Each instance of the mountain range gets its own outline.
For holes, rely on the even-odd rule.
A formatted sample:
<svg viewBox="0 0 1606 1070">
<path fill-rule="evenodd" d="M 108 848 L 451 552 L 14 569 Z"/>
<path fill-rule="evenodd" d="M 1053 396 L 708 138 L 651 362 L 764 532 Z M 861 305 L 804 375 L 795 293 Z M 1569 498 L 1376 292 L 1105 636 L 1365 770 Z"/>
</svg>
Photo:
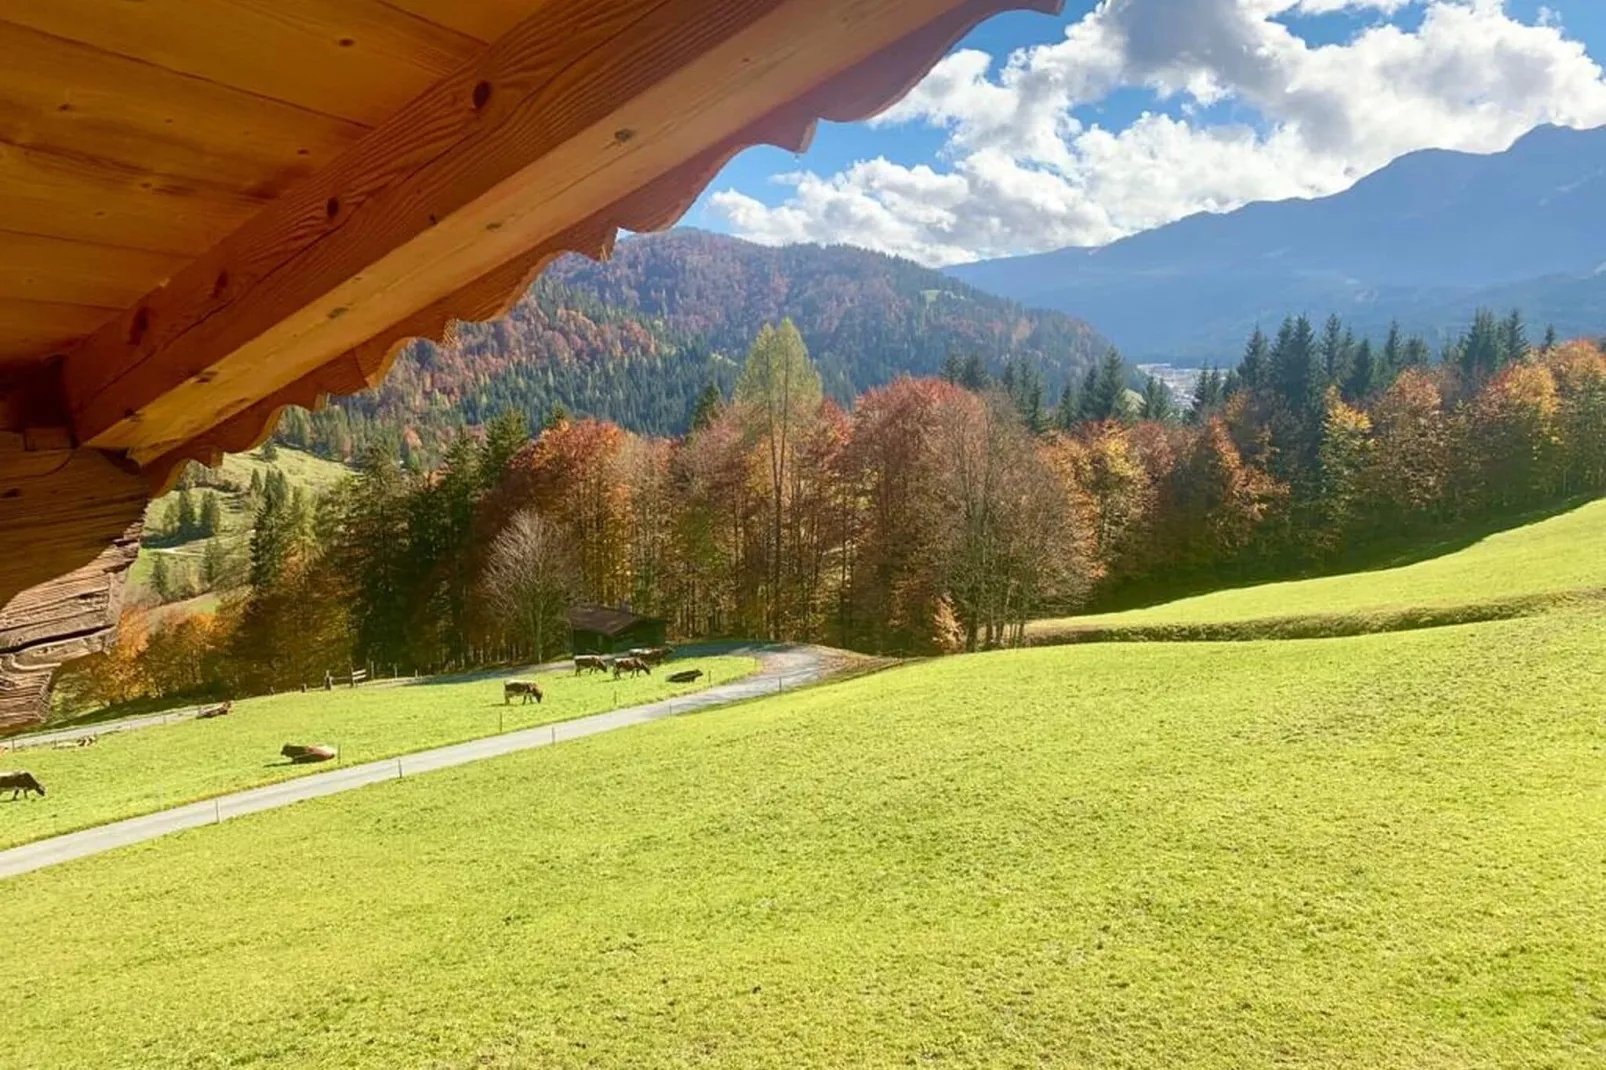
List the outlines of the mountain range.
<svg viewBox="0 0 1606 1070">
<path fill-rule="evenodd" d="M 626 239 L 607 263 L 571 256 L 554 263 L 505 319 L 459 326 L 453 346 L 414 343 L 378 389 L 340 403 L 342 428 L 330 428 L 328 416 L 288 441 L 333 457 L 348 456 L 372 428 L 401 428 L 407 445 L 430 453 L 456 426 L 480 424 L 509 406 L 525 412 L 535 426 L 555 403 L 644 432 L 670 434 L 686 430 L 697 395 L 712 381 L 729 393 L 748 348 L 763 325 L 791 317 L 820 369 L 826 391 L 843 403 L 902 374 L 936 375 L 950 355 L 981 358 L 995 375 L 1009 362 L 1026 362 L 1039 375 L 1050 398 L 1109 349 L 1109 342 L 1085 322 L 1058 311 L 1035 311 L 909 261 L 846 246 L 771 248 L 690 228 Z"/>
<path fill-rule="evenodd" d="M 1600 333 L 1606 320 L 1606 128 L 1585 131 L 1542 125 L 1501 153 L 1485 155 L 1433 150 L 1409 154 L 1332 197 L 1256 203 L 1228 213 L 1198 214 L 1099 248 L 1076 248 L 956 266 L 948 274 L 982 289 L 1034 306 L 1073 312 L 1098 325 L 1131 359 L 1188 361 L 1235 359 L 1254 325 L 1273 328 L 1286 314 L 1306 313 L 1318 319 L 1335 312 L 1364 334 L 1382 335 L 1391 320 L 1435 342 L 1462 328 L 1478 307 L 1520 308 L 1531 323 L 1553 323 L 1564 336 Z"/>
</svg>

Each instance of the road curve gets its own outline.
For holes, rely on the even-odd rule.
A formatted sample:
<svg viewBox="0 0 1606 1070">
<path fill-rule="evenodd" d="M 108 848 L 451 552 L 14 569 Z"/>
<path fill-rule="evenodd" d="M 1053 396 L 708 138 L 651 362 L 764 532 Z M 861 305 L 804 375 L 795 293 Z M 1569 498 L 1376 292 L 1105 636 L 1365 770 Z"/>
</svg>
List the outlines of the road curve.
<svg viewBox="0 0 1606 1070">
<path fill-rule="evenodd" d="M 741 680 L 678 697 L 351 766 L 337 768 L 29 843 L 0 852 L 0 880 L 180 831 L 368 785 L 576 739 L 728 703 L 764 696 L 823 679 L 837 669 L 836 661 L 818 648 L 797 647 L 759 650 L 760 671 Z"/>
</svg>

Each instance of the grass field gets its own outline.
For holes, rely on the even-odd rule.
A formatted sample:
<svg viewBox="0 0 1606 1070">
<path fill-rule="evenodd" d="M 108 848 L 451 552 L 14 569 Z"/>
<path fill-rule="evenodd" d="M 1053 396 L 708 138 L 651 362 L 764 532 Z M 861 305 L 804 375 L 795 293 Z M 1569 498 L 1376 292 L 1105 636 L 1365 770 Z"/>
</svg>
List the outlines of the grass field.
<svg viewBox="0 0 1606 1070">
<path fill-rule="evenodd" d="M 1576 611 L 1490 624 L 1321 641 L 1078 646 L 948 659 L 300 804 L 0 883 L 0 917 L 15 975 L 0 991 L 7 1064 L 22 1067 L 663 1067 L 1024 1066 L 1155 1067 L 1601 1067 L 1606 1037 L 1606 619 Z"/>
<path fill-rule="evenodd" d="M 249 487 L 254 471 L 265 477 L 273 468 L 282 471 L 292 487 L 305 487 L 315 496 L 332 487 L 353 473 L 346 465 L 280 446 L 272 463 L 261 460 L 260 451 L 226 456 L 218 469 L 222 478 L 243 490 Z M 156 600 L 152 585 L 155 556 L 164 553 L 182 560 L 193 569 L 199 568 L 204 548 L 203 540 L 166 547 L 144 546 L 130 571 L 127 582 L 129 597 L 137 602 L 152 602 Z M 221 538 L 238 552 L 245 552 L 253 522 L 242 495 L 215 491 L 204 491 L 199 493 L 218 493 L 221 513 Z M 145 522 L 149 530 L 159 531 L 169 507 L 176 499 L 175 491 L 152 501 L 146 508 Z"/>
<path fill-rule="evenodd" d="M 184 720 L 161 726 L 103 735 L 94 747 L 57 750 L 40 746 L 4 756 L 5 768 L 28 768 L 46 785 L 47 797 L 14 804 L 0 802 L 0 848 L 326 768 L 319 765 L 290 765 L 277 753 L 284 743 L 331 743 L 340 749 L 342 763 L 362 762 L 494 734 L 499 730 L 545 724 L 697 690 L 750 673 L 757 664 L 746 656 L 675 660 L 675 668 L 702 668 L 708 675 L 696 686 L 668 684 L 662 672 L 633 680 L 594 675 L 576 677 L 567 670 L 540 676 L 546 695 L 542 704 L 504 706 L 501 681 L 508 675 L 428 680 L 401 686 L 379 684 L 355 690 L 317 691 L 239 701 L 228 717 L 204 721 Z"/>
<path fill-rule="evenodd" d="M 1253 623 L 1271 634 L 1274 622 L 1291 625 L 1290 634 L 1330 634 L 1346 631 L 1384 631 L 1404 626 L 1517 616 L 1539 611 L 1570 596 L 1599 598 L 1606 589 L 1606 499 L 1536 523 L 1490 536 L 1458 552 L 1397 568 L 1227 590 L 1133 611 L 1036 622 L 1029 629 L 1029 636 L 1041 642 L 1088 633 L 1097 638 L 1176 638 L 1254 635 L 1256 630 L 1221 627 Z"/>
</svg>

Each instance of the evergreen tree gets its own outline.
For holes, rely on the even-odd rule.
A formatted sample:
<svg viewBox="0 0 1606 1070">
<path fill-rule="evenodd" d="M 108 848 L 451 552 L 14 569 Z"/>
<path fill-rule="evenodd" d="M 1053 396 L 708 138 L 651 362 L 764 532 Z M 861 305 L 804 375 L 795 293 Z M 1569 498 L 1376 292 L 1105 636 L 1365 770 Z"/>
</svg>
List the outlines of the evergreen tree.
<svg viewBox="0 0 1606 1070">
<path fill-rule="evenodd" d="M 167 553 L 157 553 L 155 557 L 152 578 L 152 585 L 160 600 L 165 603 L 176 600 L 175 585 L 173 579 L 173 569 Z"/>
<path fill-rule="evenodd" d="M 941 378 L 948 383 L 957 385 L 961 381 L 964 369 L 963 364 L 956 353 L 950 350 L 944 360 L 941 373 Z"/>
<path fill-rule="evenodd" d="M 223 587 L 226 582 L 228 567 L 227 556 L 219 539 L 214 537 L 206 542 L 203 553 L 202 566 L 202 578 L 207 589 L 215 591 Z"/>
<path fill-rule="evenodd" d="M 1320 354 L 1323 384 L 1341 384 L 1348 376 L 1348 366 L 1354 346 L 1353 335 L 1346 331 L 1340 319 L 1335 313 L 1328 317 L 1324 326 L 1320 347 Z"/>
<path fill-rule="evenodd" d="M 1371 395 L 1378 387 L 1379 371 L 1373 352 L 1371 342 L 1363 339 L 1357 348 L 1348 373 L 1342 385 L 1342 398 L 1352 403 L 1359 403 Z"/>
<path fill-rule="evenodd" d="M 217 493 L 203 492 L 202 503 L 200 510 L 198 536 L 209 539 L 218 534 L 221 528 L 221 512 Z"/>
<path fill-rule="evenodd" d="M 1276 392 L 1291 411 L 1298 413 L 1317 411 L 1321 404 L 1321 372 L 1317 359 L 1314 331 L 1308 317 L 1302 316 L 1284 320 L 1271 354 L 1271 381 Z"/>
<path fill-rule="evenodd" d="M 1403 367 L 1426 367 L 1430 362 L 1430 349 L 1425 340 L 1418 336 L 1412 336 L 1405 344 L 1403 352 Z M 1400 370 L 1391 367 L 1391 372 Z"/>
<path fill-rule="evenodd" d="M 1474 390 L 1503 364 L 1508 340 L 1507 325 L 1497 321 L 1492 311 L 1480 308 L 1475 315 L 1473 324 L 1455 347 L 1454 358 L 1459 366 L 1469 391 Z"/>
<path fill-rule="evenodd" d="M 724 408 L 724 397 L 717 384 L 710 381 L 698 396 L 691 417 L 690 426 L 693 431 L 705 430 L 715 422 Z M 950 354 L 950 361 L 956 359 Z"/>
<path fill-rule="evenodd" d="M 1502 324 L 1500 335 L 1501 366 L 1522 360 L 1528 355 L 1530 347 L 1526 335 L 1526 330 L 1520 310 L 1514 309 Z"/>
<path fill-rule="evenodd" d="M 485 436 L 478 462 L 478 481 L 481 491 L 487 491 L 496 486 L 511 460 L 529 439 L 524 413 L 514 408 L 506 408 L 486 425 Z"/>
<path fill-rule="evenodd" d="M 252 499 L 259 498 L 263 492 L 263 483 L 261 470 L 253 467 L 248 493 Z"/>
<path fill-rule="evenodd" d="M 1054 423 L 1056 428 L 1061 431 L 1068 432 L 1074 429 L 1078 421 L 1078 400 L 1075 387 L 1069 381 L 1062 390 L 1058 404 L 1055 411 Z"/>
<path fill-rule="evenodd" d="M 278 450 L 276 445 L 272 439 L 263 443 L 258 452 L 262 461 L 271 464 L 275 463 L 278 457 Z"/>
<path fill-rule="evenodd" d="M 1084 378 L 1080 401 L 1082 420 L 1099 422 L 1123 418 L 1126 414 L 1125 403 L 1125 364 L 1119 352 L 1112 347 L 1098 365 L 1090 368 Z"/>
<path fill-rule="evenodd" d="M 1547 326 L 1544 337 L 1542 351 L 1547 355 L 1556 349 L 1558 342 L 1557 329 L 1553 323 Z"/>
<path fill-rule="evenodd" d="M 176 535 L 179 541 L 189 541 L 196 537 L 199 527 L 199 520 L 193 494 L 188 488 L 179 493 L 178 502 Z"/>
<path fill-rule="evenodd" d="M 959 384 L 969 390 L 978 392 L 986 390 L 991 384 L 991 378 L 987 371 L 984 360 L 978 355 L 973 353 L 965 358 L 959 378 Z"/>
<path fill-rule="evenodd" d="M 1407 364 L 1401 330 L 1397 321 L 1391 321 L 1381 356 L 1381 366 L 1375 369 L 1373 374 L 1375 380 L 1390 382 Z"/>
<path fill-rule="evenodd" d="M 1254 330 L 1246 346 L 1245 354 L 1237 371 L 1237 377 L 1240 383 L 1252 390 L 1264 385 L 1269 381 L 1270 369 L 1270 351 L 1267 338 L 1258 325 Z"/>
<path fill-rule="evenodd" d="M 1151 374 L 1146 381 L 1140 412 L 1141 419 L 1153 421 L 1169 421 L 1175 413 L 1171 392 L 1159 378 Z"/>
<path fill-rule="evenodd" d="M 1226 398 L 1226 383 L 1219 369 L 1206 365 L 1201 370 L 1195 384 L 1192 403 L 1188 415 L 1190 422 L 1200 423 L 1219 410 Z"/>
<path fill-rule="evenodd" d="M 570 410 L 560 401 L 554 401 L 543 421 L 542 430 L 547 430 L 561 425 L 571 419 Z"/>
</svg>

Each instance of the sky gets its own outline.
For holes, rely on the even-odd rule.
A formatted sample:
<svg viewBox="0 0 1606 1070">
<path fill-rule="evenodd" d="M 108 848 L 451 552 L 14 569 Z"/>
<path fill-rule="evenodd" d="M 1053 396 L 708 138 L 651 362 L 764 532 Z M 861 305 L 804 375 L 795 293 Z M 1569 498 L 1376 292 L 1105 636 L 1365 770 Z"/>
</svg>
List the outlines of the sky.
<svg viewBox="0 0 1606 1070">
<path fill-rule="evenodd" d="M 1062 16 L 1010 12 L 987 21 L 957 46 L 901 103 L 866 124 L 823 124 L 805 155 L 758 147 L 731 161 L 683 222 L 769 244 L 844 241 L 936 266 L 1074 246 L 1097 246 L 1202 211 L 1227 211 L 1252 201 L 1333 195 L 1406 153 L 1429 148 L 1495 153 L 1543 122 L 1583 128 L 1606 125 L 1606 0 L 1066 0 Z"/>
</svg>

